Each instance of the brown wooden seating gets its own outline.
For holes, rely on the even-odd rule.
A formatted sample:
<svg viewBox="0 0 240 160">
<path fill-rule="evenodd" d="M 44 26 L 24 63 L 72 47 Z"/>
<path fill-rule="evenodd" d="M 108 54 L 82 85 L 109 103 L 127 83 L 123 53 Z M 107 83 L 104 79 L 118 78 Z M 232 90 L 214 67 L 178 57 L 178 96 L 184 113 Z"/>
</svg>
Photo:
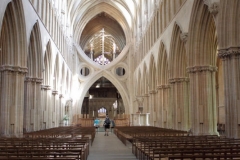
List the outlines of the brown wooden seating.
<svg viewBox="0 0 240 160">
<path fill-rule="evenodd" d="M 115 133 L 124 144 L 128 139 L 132 144 L 132 151 L 138 159 L 143 160 L 171 159 L 225 159 L 235 159 L 240 157 L 240 139 L 233 139 L 222 137 L 215 135 L 191 136 L 185 131 L 180 131 L 155 127 L 145 126 L 127 127 L 116 127 Z"/>
<path fill-rule="evenodd" d="M 94 127 L 82 127 L 71 126 L 67 127 L 61 127 L 38 131 L 29 133 L 25 133 L 23 138 L 0 138 L 0 159 L 36 159 L 40 160 L 49 159 L 60 159 L 58 160 L 65 159 L 86 160 L 89 154 L 89 145 L 93 140 L 95 136 L 95 131 Z"/>
</svg>

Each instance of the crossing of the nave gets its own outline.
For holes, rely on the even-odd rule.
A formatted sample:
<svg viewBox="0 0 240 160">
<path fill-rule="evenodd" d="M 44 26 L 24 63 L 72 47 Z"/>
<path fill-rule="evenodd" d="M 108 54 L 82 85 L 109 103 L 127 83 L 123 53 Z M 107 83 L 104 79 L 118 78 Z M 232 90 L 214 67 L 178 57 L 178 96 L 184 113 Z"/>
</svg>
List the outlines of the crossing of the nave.
<svg viewBox="0 0 240 160">
<path fill-rule="evenodd" d="M 116 127 L 155 127 L 161 129 L 183 131 L 195 136 L 213 136 L 238 139 L 240 135 L 240 78 L 239 56 L 240 52 L 240 0 L 90 0 L 1 0 L 0 13 L 0 138 L 23 138 L 25 134 L 54 129 L 73 127 L 93 127 L 94 120 L 98 119 L 102 128 L 106 115 L 115 122 Z M 128 141 L 129 134 L 124 134 Z M 142 144 L 141 140 L 137 140 L 138 144 Z"/>
</svg>

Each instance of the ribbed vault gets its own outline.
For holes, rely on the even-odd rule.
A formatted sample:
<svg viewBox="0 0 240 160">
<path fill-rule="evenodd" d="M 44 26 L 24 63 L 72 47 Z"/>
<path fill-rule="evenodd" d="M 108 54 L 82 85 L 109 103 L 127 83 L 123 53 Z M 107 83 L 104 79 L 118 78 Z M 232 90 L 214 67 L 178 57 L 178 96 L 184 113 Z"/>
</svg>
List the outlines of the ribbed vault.
<svg viewBox="0 0 240 160">
<path fill-rule="evenodd" d="M 84 29 L 81 35 L 80 41 L 80 45 L 83 49 L 87 55 L 92 51 L 94 54 L 94 59 L 101 55 L 103 50 L 109 54 L 105 54 L 106 57 L 111 60 L 113 59 L 112 53 L 114 53 L 119 54 L 126 44 L 125 34 L 124 33 L 121 26 L 120 25 L 116 20 L 106 13 L 104 12 L 101 13 L 97 15 L 91 20 L 89 22 Z M 104 43 L 103 45 L 102 41 L 103 31 L 104 33 Z M 116 45 L 116 49 L 114 49 L 114 45 Z"/>
</svg>

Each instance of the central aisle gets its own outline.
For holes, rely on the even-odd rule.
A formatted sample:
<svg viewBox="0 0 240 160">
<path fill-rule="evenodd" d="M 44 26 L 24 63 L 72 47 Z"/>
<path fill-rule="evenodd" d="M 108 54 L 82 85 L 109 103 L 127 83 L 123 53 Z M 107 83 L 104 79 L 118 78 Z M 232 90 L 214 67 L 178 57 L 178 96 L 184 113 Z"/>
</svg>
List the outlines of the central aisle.
<svg viewBox="0 0 240 160">
<path fill-rule="evenodd" d="M 126 146 L 117 138 L 115 134 L 110 132 L 109 136 L 104 136 L 104 132 L 97 132 L 94 140 L 92 146 L 90 146 L 90 152 L 87 160 L 130 160 L 137 160 L 137 159 L 132 153 L 131 144 L 129 141 L 127 146 Z"/>
</svg>

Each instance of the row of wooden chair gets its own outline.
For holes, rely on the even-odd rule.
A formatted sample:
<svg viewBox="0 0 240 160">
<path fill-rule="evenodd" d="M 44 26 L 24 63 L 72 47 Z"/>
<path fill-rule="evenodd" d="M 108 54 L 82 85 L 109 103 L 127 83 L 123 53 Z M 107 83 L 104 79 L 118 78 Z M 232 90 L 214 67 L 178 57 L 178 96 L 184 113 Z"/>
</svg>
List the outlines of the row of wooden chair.
<svg viewBox="0 0 240 160">
<path fill-rule="evenodd" d="M 83 160 L 87 160 L 89 153 L 90 138 L 93 140 L 95 136 L 95 130 L 93 126 L 88 128 L 84 127 L 68 126 L 70 127 L 63 127 L 53 128 L 45 130 L 28 133 L 24 134 L 24 138 L 0 138 L 0 160 L 9 159 L 19 159 L 17 160 L 26 159 L 36 159 L 41 160 L 52 159 L 61 160 L 66 159 Z"/>
<path fill-rule="evenodd" d="M 71 138 L 78 137 L 80 138 L 85 137 L 89 137 L 90 141 L 91 139 L 91 145 L 94 140 L 95 136 L 95 130 L 94 126 L 87 127 L 77 126 L 63 126 L 65 127 L 61 127 L 51 128 L 49 129 L 32 132 L 26 133 L 25 132 L 24 137 L 35 138 L 60 138 L 73 137 Z"/>
<path fill-rule="evenodd" d="M 134 137 L 152 137 L 168 135 L 175 136 L 186 135 L 189 133 L 186 131 L 182 131 L 170 129 L 161 128 L 157 127 L 149 126 L 117 126 L 114 131 L 114 132 L 119 139 L 126 145 L 127 141 L 128 141 L 132 142 Z"/>
<path fill-rule="evenodd" d="M 232 139 L 224 137 L 220 137 L 216 135 L 211 135 L 197 136 L 189 135 L 189 133 L 182 131 L 171 130 L 167 129 L 150 127 L 146 126 L 141 126 L 137 127 L 130 127 L 118 128 L 115 132 L 120 138 L 125 137 L 131 137 L 132 145 L 132 152 L 138 159 L 143 160 L 148 160 L 171 159 L 240 159 L 240 139 Z"/>
<path fill-rule="evenodd" d="M 89 153 L 89 140 L 85 138 L 86 139 L 74 138 L 76 139 L 70 138 L 5 138 L 1 138 L 0 141 L 0 159 L 71 159 L 86 160 Z"/>
<path fill-rule="evenodd" d="M 239 140 L 225 138 L 221 138 L 217 136 L 161 136 L 157 137 L 139 137 L 133 140 L 133 153 L 140 159 L 160 159 L 165 158 L 172 159 L 176 158 L 175 156 L 182 157 L 179 159 L 186 159 L 185 155 L 191 155 L 193 159 L 196 158 L 203 158 L 209 155 L 220 155 L 218 154 L 225 155 L 234 154 L 236 155 L 240 153 L 240 145 Z"/>
</svg>

